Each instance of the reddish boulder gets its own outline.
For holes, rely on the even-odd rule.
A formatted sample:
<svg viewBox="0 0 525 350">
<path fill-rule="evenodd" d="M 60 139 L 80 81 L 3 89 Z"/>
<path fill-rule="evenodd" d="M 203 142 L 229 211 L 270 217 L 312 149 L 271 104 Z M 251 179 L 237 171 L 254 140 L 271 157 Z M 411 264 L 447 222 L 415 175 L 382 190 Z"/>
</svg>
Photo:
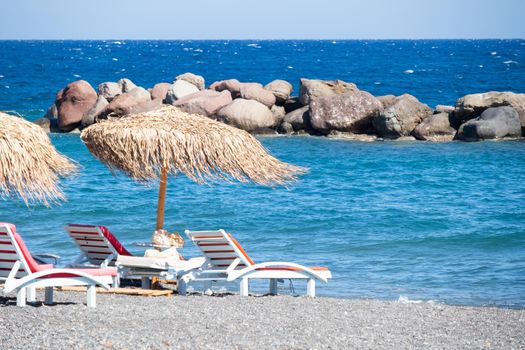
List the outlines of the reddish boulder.
<svg viewBox="0 0 525 350">
<path fill-rule="evenodd" d="M 241 98 L 248 100 L 254 100 L 261 103 L 270 108 L 274 105 L 276 101 L 276 97 L 272 92 L 265 89 L 260 84 L 254 83 L 243 83 L 241 85 L 240 94 Z"/>
<path fill-rule="evenodd" d="M 55 104 L 57 108 L 58 120 L 58 126 L 61 131 L 68 132 L 78 127 L 79 126 L 83 116 L 96 103 L 97 97 L 97 93 L 87 81 L 81 80 L 71 83 L 58 93 L 56 97 Z"/>
<path fill-rule="evenodd" d="M 236 98 L 239 97 L 241 88 L 241 83 L 236 79 L 228 79 L 230 80 L 217 81 L 210 85 L 209 89 L 218 91 L 222 91 L 227 90 L 231 92 L 232 98 Z"/>
<path fill-rule="evenodd" d="M 356 90 L 343 94 L 337 94 L 314 98 L 310 103 L 310 121 L 313 128 L 323 133 L 328 133 L 333 130 L 350 132 L 355 133 L 367 133 L 372 127 L 372 119 L 378 115 L 383 107 L 380 101 L 369 93 L 365 91 Z"/>
<path fill-rule="evenodd" d="M 158 99 L 162 102 L 166 97 L 167 93 L 171 85 L 170 83 L 157 83 L 159 84 L 155 84 L 151 90 L 151 99 L 154 100 Z"/>
<path fill-rule="evenodd" d="M 177 100 L 173 105 L 188 113 L 199 114 L 208 117 L 210 117 L 218 112 L 222 108 L 226 106 L 232 102 L 231 92 L 225 90 L 221 92 L 209 90 L 203 90 L 198 92 L 185 96 Z"/>
</svg>

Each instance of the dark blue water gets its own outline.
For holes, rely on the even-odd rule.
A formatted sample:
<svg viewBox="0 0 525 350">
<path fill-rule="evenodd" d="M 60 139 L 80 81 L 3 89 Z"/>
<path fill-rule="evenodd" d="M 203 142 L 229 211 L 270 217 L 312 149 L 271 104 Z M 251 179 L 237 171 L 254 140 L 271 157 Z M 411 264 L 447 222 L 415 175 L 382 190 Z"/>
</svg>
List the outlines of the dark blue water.
<svg viewBox="0 0 525 350">
<path fill-rule="evenodd" d="M 282 137 L 260 139 L 270 151 L 283 160 L 310 168 L 310 172 L 289 188 L 271 189 L 254 186 L 231 185 L 199 186 L 182 177 L 169 179 L 165 226 L 170 230 L 225 228 L 234 234 L 256 261 L 283 260 L 330 266 L 334 279 L 318 289 L 318 294 L 331 296 L 423 299 L 457 304 L 525 306 L 525 142 L 448 143 L 396 142 L 361 143 L 308 137 Z M 54 93 L 68 82 L 81 78 L 96 84 L 125 77 L 147 87 L 159 81 L 170 81 L 175 75 L 188 71 L 204 75 L 209 83 L 214 80 L 235 77 L 241 80 L 267 82 L 280 77 L 296 83 L 299 77 L 348 80 L 375 94 L 410 92 L 428 104 L 453 103 L 457 97 L 471 92 L 497 90 L 525 91 L 525 41 L 357 41 L 344 42 L 318 41 L 248 41 L 124 42 L 11 42 L 0 42 L 0 109 L 17 111 L 31 119 L 39 117 L 52 102 Z M 140 186 L 123 176 L 115 177 L 99 162 L 92 157 L 76 135 L 53 135 L 52 140 L 58 149 L 83 165 L 80 175 L 62 182 L 70 201 L 52 209 L 40 208 L 27 209 L 21 202 L 0 201 L 0 220 L 15 223 L 33 251 L 52 251 L 62 254 L 64 263 L 73 260 L 78 252 L 63 230 L 63 224 L 74 222 L 107 225 L 126 245 L 148 239 L 154 226 L 157 188 Z M 198 253 L 188 245 L 183 251 L 189 256 Z M 408 69 L 415 71 L 409 75 L 402 73 Z M 129 246 L 138 254 L 142 250 Z"/>
<path fill-rule="evenodd" d="M 189 71 L 204 76 L 208 84 L 220 79 L 236 78 L 242 81 L 257 81 L 265 84 L 275 79 L 286 79 L 293 83 L 297 93 L 299 78 L 339 79 L 354 82 L 361 88 L 377 95 L 410 93 L 431 106 L 438 104 L 451 104 L 464 94 L 493 90 L 525 92 L 525 40 L 445 40 L 407 41 L 113 41 L 0 41 L 0 109 L 15 110 L 31 118 L 41 116 L 54 99 L 54 94 L 72 80 L 84 79 L 96 86 L 102 82 L 128 77 L 138 84 L 147 88 L 160 81 L 171 82 L 176 75 Z M 414 74 L 403 74 L 407 70 L 413 70 Z"/>
</svg>

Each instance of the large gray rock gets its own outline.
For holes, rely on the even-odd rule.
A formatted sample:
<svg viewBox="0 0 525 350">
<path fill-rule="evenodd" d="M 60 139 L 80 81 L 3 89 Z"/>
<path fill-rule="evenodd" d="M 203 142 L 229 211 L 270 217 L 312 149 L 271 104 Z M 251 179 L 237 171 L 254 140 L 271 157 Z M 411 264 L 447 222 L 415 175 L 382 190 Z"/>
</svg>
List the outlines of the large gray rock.
<svg viewBox="0 0 525 350">
<path fill-rule="evenodd" d="M 295 110 L 291 112 L 286 114 L 283 120 L 282 124 L 287 124 L 291 126 L 294 132 L 302 132 L 300 131 L 311 132 L 312 130 L 310 119 L 309 106 L 305 106 Z M 283 130 L 287 130 L 287 125 L 283 125 Z"/>
<path fill-rule="evenodd" d="M 409 136 L 417 125 L 426 118 L 432 115 L 432 110 L 426 105 L 421 103 L 414 96 L 407 94 L 396 97 L 395 103 L 391 106 L 383 111 L 377 116 L 373 118 L 373 125 L 379 135 L 385 138 L 394 139 L 405 136 Z"/>
<path fill-rule="evenodd" d="M 382 105 L 380 101 L 369 93 L 361 90 L 354 90 L 347 93 L 316 98 L 310 102 L 310 118 L 311 124 L 314 129 L 326 134 L 333 130 L 344 131 L 355 133 L 367 133 L 372 127 L 372 118 L 377 117 L 382 109 Z"/>
<path fill-rule="evenodd" d="M 377 99 L 382 103 L 383 109 L 389 108 L 391 106 L 396 102 L 396 96 L 394 95 L 386 95 L 382 96 L 378 96 Z"/>
<path fill-rule="evenodd" d="M 482 112 L 491 107 L 510 106 L 516 110 L 520 117 L 522 128 L 525 128 L 525 94 L 518 94 L 511 92 L 487 92 L 485 93 L 473 94 L 462 97 L 456 102 L 455 116 L 462 122 L 475 118 L 481 115 Z"/>
<path fill-rule="evenodd" d="M 243 83 L 241 85 L 240 94 L 241 98 L 248 100 L 254 100 L 259 102 L 270 108 L 275 104 L 276 98 L 273 93 L 263 88 L 262 85 L 255 83 Z"/>
<path fill-rule="evenodd" d="M 436 106 L 434 110 L 434 114 L 445 113 L 452 113 L 455 111 L 455 107 L 454 106 L 442 105 L 436 105 Z"/>
<path fill-rule="evenodd" d="M 175 80 L 183 80 L 188 82 L 194 85 L 200 90 L 204 90 L 205 86 L 205 81 L 203 77 L 198 75 L 193 74 L 188 72 L 177 76 Z"/>
<path fill-rule="evenodd" d="M 340 80 L 331 81 L 325 80 L 313 80 L 302 78 L 300 81 L 300 92 L 299 96 L 300 102 L 304 105 L 308 105 L 311 101 L 316 99 L 320 97 L 329 96 L 340 94 L 349 93 L 357 90 L 356 85 L 352 83 L 348 83 Z"/>
<path fill-rule="evenodd" d="M 151 99 L 154 100 L 159 99 L 161 102 L 165 100 L 168 91 L 171 85 L 170 83 L 156 83 L 151 90 L 150 95 L 151 93 Z"/>
<path fill-rule="evenodd" d="M 68 132 L 76 128 L 80 125 L 83 116 L 95 103 L 97 99 L 97 93 L 87 81 L 80 80 L 71 83 L 58 93 L 55 100 L 55 105 L 57 106 L 58 126 L 61 131 Z"/>
<path fill-rule="evenodd" d="M 129 114 L 132 114 L 135 106 L 139 103 L 134 96 L 129 93 L 124 93 L 119 95 L 113 99 L 99 115 L 97 119 L 104 119 L 109 116 L 114 117 L 122 117 Z"/>
<path fill-rule="evenodd" d="M 232 97 L 232 98 L 236 98 L 240 96 L 241 83 L 236 79 L 228 79 L 230 80 L 225 80 L 214 82 L 214 83 L 210 85 L 209 89 L 217 91 L 222 91 L 227 90 L 231 93 Z"/>
<path fill-rule="evenodd" d="M 98 85 L 98 94 L 104 97 L 108 102 L 112 101 L 115 97 L 121 94 L 122 94 L 122 90 L 121 86 L 117 83 L 113 82 L 105 82 Z"/>
<path fill-rule="evenodd" d="M 96 119 L 96 118 L 101 112 L 105 110 L 105 109 L 109 104 L 109 102 L 105 99 L 103 95 L 98 95 L 98 97 L 96 103 L 85 113 L 84 114 L 81 121 L 81 128 L 84 128 L 89 126 L 95 123 Z"/>
<path fill-rule="evenodd" d="M 138 86 L 134 84 L 130 79 L 124 78 L 122 79 L 121 79 L 117 82 L 120 88 L 122 93 L 125 93 L 129 92 Z"/>
<path fill-rule="evenodd" d="M 270 109 L 274 117 L 274 125 L 279 125 L 283 120 L 285 116 L 285 111 L 284 107 L 275 105 Z"/>
<path fill-rule="evenodd" d="M 300 101 L 299 97 L 291 97 L 285 101 L 284 106 L 286 113 L 289 113 L 297 109 L 304 107 L 304 106 Z"/>
<path fill-rule="evenodd" d="M 230 104 L 232 101 L 231 93 L 229 91 L 225 90 L 221 92 L 210 90 L 204 90 L 185 96 L 175 102 L 173 105 L 188 113 L 199 114 L 208 117 L 215 115 L 220 109 Z"/>
<path fill-rule="evenodd" d="M 426 118 L 418 125 L 417 125 L 412 134 L 415 138 L 419 140 L 438 141 L 453 141 L 456 131 L 452 125 L 453 121 L 451 120 L 452 116 L 448 113 L 440 113 L 438 114 L 434 114 Z"/>
<path fill-rule="evenodd" d="M 486 109 L 479 117 L 468 121 L 462 125 L 458 131 L 457 138 L 466 141 L 474 141 L 490 139 L 517 138 L 521 136 L 521 124 L 519 116 L 517 112 L 514 108 L 507 106 L 503 107 L 494 107 Z"/>
<path fill-rule="evenodd" d="M 218 111 L 217 115 L 217 119 L 231 125 L 250 132 L 255 130 L 274 126 L 274 117 L 271 111 L 264 105 L 259 102 L 252 100 L 239 99 L 234 99 L 232 103 Z"/>
<path fill-rule="evenodd" d="M 151 100 L 151 94 L 145 89 L 141 87 L 137 87 L 128 92 L 140 103 L 145 102 Z"/>
<path fill-rule="evenodd" d="M 45 113 L 44 118 L 50 119 L 48 120 L 58 119 L 58 112 L 57 107 L 55 103 L 54 103 L 47 109 L 46 114 Z M 59 92 L 62 93 L 62 90 Z"/>
<path fill-rule="evenodd" d="M 199 92 L 199 89 L 194 85 L 184 80 L 177 80 L 169 87 L 165 100 L 167 104 L 173 104 L 179 99 L 183 97 L 194 93 Z"/>
<path fill-rule="evenodd" d="M 293 90 L 293 85 L 288 82 L 284 80 L 274 80 L 263 87 L 267 90 L 273 93 L 276 99 L 276 104 L 283 105 L 289 98 Z"/>
</svg>

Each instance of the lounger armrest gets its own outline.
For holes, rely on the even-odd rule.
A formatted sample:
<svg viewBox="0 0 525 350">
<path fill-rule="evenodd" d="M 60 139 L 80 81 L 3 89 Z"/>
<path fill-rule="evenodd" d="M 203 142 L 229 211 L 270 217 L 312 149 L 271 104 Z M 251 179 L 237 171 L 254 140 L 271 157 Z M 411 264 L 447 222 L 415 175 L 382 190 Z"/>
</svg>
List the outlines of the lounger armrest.
<svg viewBox="0 0 525 350">
<path fill-rule="evenodd" d="M 229 273 L 227 279 L 230 282 L 242 277 L 258 269 L 265 268 L 279 267 L 292 268 L 299 270 L 317 279 L 327 283 L 327 278 L 323 277 L 320 273 L 312 269 L 302 265 L 294 263 L 286 262 L 266 262 L 252 265 L 241 270 L 236 270 Z"/>
<path fill-rule="evenodd" d="M 48 253 L 39 253 L 35 254 L 32 254 L 32 257 L 40 263 L 45 263 L 45 259 L 53 259 L 54 261 L 53 265 L 56 265 L 60 259 L 61 258 L 59 255 Z"/>
<path fill-rule="evenodd" d="M 18 288 L 22 288 L 28 286 L 34 281 L 47 276 L 58 274 L 66 274 L 71 275 L 74 277 L 80 277 L 86 280 L 102 287 L 107 290 L 110 289 L 109 285 L 105 283 L 96 277 L 82 271 L 77 271 L 73 269 L 50 269 L 37 272 L 26 276 L 20 279 L 16 279 L 15 276 L 20 266 L 20 261 L 17 261 L 14 265 L 4 286 L 4 293 L 8 293 Z"/>
</svg>

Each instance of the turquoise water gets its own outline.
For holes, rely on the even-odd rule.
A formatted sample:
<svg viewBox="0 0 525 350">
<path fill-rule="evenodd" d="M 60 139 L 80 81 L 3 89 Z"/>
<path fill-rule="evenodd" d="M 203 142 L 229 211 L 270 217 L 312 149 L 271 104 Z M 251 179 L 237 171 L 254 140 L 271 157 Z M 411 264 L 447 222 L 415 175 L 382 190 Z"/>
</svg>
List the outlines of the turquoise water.
<svg viewBox="0 0 525 350">
<path fill-rule="evenodd" d="M 334 276 L 330 283 L 319 287 L 318 294 L 343 297 L 433 300 L 450 303 L 525 307 L 525 142 L 446 143 L 440 144 L 400 142 L 364 143 L 305 137 L 262 139 L 263 144 L 281 159 L 310 168 L 310 172 L 289 188 L 272 189 L 238 185 L 199 186 L 182 177 L 169 179 L 166 227 L 171 230 L 224 228 L 232 232 L 256 261 L 283 260 L 330 266 Z M 93 85 L 126 77 L 146 88 L 188 71 L 205 76 L 207 84 L 220 79 L 237 78 L 242 81 L 257 81 L 265 84 L 274 79 L 286 79 L 293 84 L 297 95 L 299 78 L 338 79 L 354 82 L 361 88 L 376 95 L 410 93 L 429 105 L 454 104 L 457 98 L 466 94 L 492 90 L 525 92 L 525 40 L 389 40 L 327 41 L 311 40 L 243 41 L 216 40 L 212 41 L 0 41 L 0 109 L 18 113 L 31 120 L 41 117 L 52 103 L 56 92 L 72 81 L 85 78 Z M 71 262 L 79 253 L 62 228 L 66 223 L 86 223 L 107 225 L 132 251 L 143 252 L 129 243 L 149 239 L 155 225 L 157 186 L 143 187 L 123 176 L 115 177 L 100 163 L 92 157 L 76 135 L 52 135 L 54 145 L 84 166 L 79 175 L 63 182 L 69 201 L 60 207 L 27 209 L 21 202 L 0 201 L 0 220 L 16 223 L 32 250 L 57 252 L 63 256 L 62 263 Z M 189 245 L 183 251 L 187 257 L 198 253 Z M 297 283 L 297 291 L 304 291 L 304 285 Z"/>
<path fill-rule="evenodd" d="M 170 178 L 166 211 L 166 228 L 171 230 L 223 228 L 233 233 L 256 261 L 285 260 L 306 264 L 327 265 L 335 275 L 329 284 L 318 286 L 318 295 L 344 297 L 428 300 L 457 304 L 492 305 L 524 307 L 525 300 L 525 142 L 450 143 L 436 144 L 417 142 L 387 142 L 365 143 L 305 137 L 261 138 L 264 145 L 274 154 L 285 161 L 308 167 L 310 171 L 297 183 L 287 188 L 272 189 L 250 185 L 197 185 L 182 177 Z M 52 140 L 58 149 L 80 163 L 82 167 L 79 175 L 62 182 L 69 201 L 58 207 L 28 209 L 20 202 L 0 201 L 1 220 L 15 223 L 32 251 L 51 251 L 63 255 L 62 263 L 73 261 L 79 252 L 62 228 L 67 223 L 105 224 L 133 251 L 140 253 L 142 249 L 129 245 L 133 242 L 148 240 L 155 225 L 157 184 L 147 187 L 135 183 L 123 175 L 114 177 L 98 160 L 94 159 L 76 135 L 52 135 Z M 190 242 L 183 251 L 186 256 L 197 255 Z M 304 285 L 296 283 L 296 291 L 304 290 Z"/>
</svg>

